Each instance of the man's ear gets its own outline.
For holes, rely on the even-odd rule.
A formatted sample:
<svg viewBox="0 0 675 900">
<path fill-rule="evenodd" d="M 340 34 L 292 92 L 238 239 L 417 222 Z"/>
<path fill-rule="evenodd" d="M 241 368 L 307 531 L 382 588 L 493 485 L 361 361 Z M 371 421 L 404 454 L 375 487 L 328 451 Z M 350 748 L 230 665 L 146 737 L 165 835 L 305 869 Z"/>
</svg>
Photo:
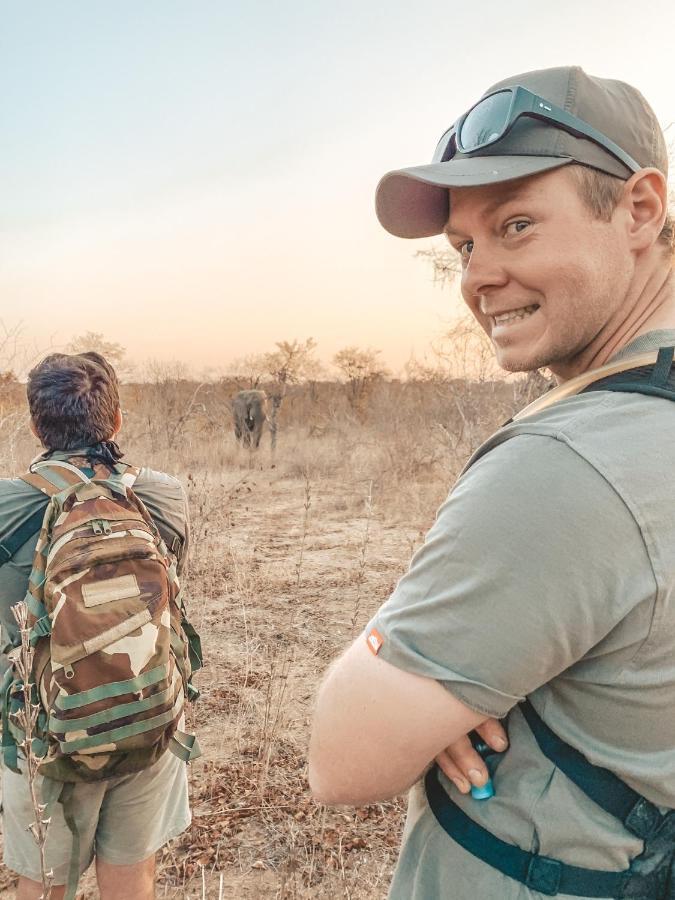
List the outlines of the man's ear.
<svg viewBox="0 0 675 900">
<path fill-rule="evenodd" d="M 118 407 L 115 414 L 114 421 L 114 428 L 113 433 L 111 439 L 115 438 L 122 428 L 123 420 L 122 412 L 120 407 Z"/>
<path fill-rule="evenodd" d="M 627 181 L 621 203 L 628 215 L 628 238 L 631 249 L 638 251 L 647 250 L 657 242 L 668 211 L 668 188 L 664 174 L 655 168 L 646 168 L 636 173 Z"/>
</svg>

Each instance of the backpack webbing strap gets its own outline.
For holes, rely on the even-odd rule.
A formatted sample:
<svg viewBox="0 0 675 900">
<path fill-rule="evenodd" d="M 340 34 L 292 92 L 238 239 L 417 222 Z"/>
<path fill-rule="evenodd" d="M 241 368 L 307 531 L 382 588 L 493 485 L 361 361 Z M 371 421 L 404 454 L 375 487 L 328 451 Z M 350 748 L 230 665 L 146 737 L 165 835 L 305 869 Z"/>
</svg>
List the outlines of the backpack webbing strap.
<svg viewBox="0 0 675 900">
<path fill-rule="evenodd" d="M 47 473 L 44 476 L 49 482 L 60 489 L 64 489 L 77 482 L 88 483 L 92 480 L 80 468 L 70 463 L 60 460 L 44 460 L 33 464 L 30 469 L 30 473 L 36 473 L 41 474 L 43 470 Z M 67 471 L 71 476 L 70 480 L 64 477 L 62 473 L 53 471 L 55 468 Z M 75 475 L 75 481 L 71 478 Z"/>
<path fill-rule="evenodd" d="M 80 731 L 106 724 L 111 721 L 111 712 L 108 708 L 102 711 L 78 718 L 62 718 L 54 714 L 50 715 L 48 725 L 50 732 L 58 734 L 66 734 L 71 731 Z M 172 701 L 174 689 L 172 685 L 162 691 L 148 696 L 138 700 L 134 700 L 124 704 L 120 704 L 115 707 L 114 719 L 118 720 L 128 716 L 143 713 Z"/>
<path fill-rule="evenodd" d="M 5 539 L 4 543 L 0 543 L 0 567 L 9 561 L 14 555 L 28 540 L 39 532 L 43 522 L 45 510 L 44 507 L 34 513 L 31 517 L 21 524 L 17 530 L 11 534 Z"/>
<path fill-rule="evenodd" d="M 119 696 L 127 693 L 140 691 L 149 686 L 154 685 L 167 677 L 168 670 L 166 665 L 160 665 L 138 676 L 134 676 L 126 680 L 100 685 L 85 691 L 69 695 L 58 695 L 54 701 L 55 708 L 62 710 L 69 710 L 76 709 L 94 702 Z"/>
<path fill-rule="evenodd" d="M 7 563 L 28 540 L 39 533 L 43 524 L 47 503 L 35 512 L 0 544 L 0 567 Z M 63 479 L 57 474 L 51 479 L 46 472 L 31 471 L 21 476 L 21 480 L 42 493 L 50 497 L 58 493 L 70 484 Z M 44 464 L 36 464 L 35 469 L 45 469 Z M 50 465 L 57 465 L 55 461 Z M 71 469 L 75 467 L 67 466 Z"/>
<path fill-rule="evenodd" d="M 128 738 L 151 731 L 169 724 L 175 717 L 175 712 L 171 709 L 160 715 L 134 722 L 127 725 L 116 727 L 94 734 L 72 740 L 57 741 L 64 755 L 82 751 L 86 752 L 100 746 L 119 742 Z"/>
<path fill-rule="evenodd" d="M 671 400 L 675 400 L 675 378 L 672 370 L 675 347 L 661 347 L 658 352 L 656 362 L 652 365 L 643 366 L 616 373 L 592 382 L 583 388 L 580 393 L 592 392 L 601 390 L 615 392 L 638 393 Z"/>
<path fill-rule="evenodd" d="M 671 346 L 659 348 L 657 359 L 650 382 L 654 387 L 668 387 L 670 377 L 675 353 L 675 347 Z"/>
<path fill-rule="evenodd" d="M 438 778 L 439 768 L 434 765 L 427 773 L 425 780 L 426 795 L 430 807 L 439 824 L 454 841 L 474 856 L 511 878 L 544 895 L 551 896 L 558 894 L 588 898 L 661 897 L 666 875 L 662 869 L 642 876 L 628 869 L 618 872 L 582 868 L 525 850 L 501 840 L 469 817 L 450 798 Z M 630 882 L 630 893 L 625 892 Z"/>
<path fill-rule="evenodd" d="M 58 799 L 62 806 L 64 819 L 72 836 L 72 845 L 64 900 L 75 900 L 80 873 L 80 832 L 77 821 L 76 814 L 77 805 L 74 799 L 75 782 L 64 783 Z"/>
<path fill-rule="evenodd" d="M 592 800 L 600 807 L 620 821 L 630 831 L 642 840 L 647 840 L 657 832 L 666 818 L 655 805 L 631 788 L 609 770 L 591 763 L 577 750 L 558 737 L 543 721 L 529 701 L 525 700 L 519 707 L 542 753 Z"/>
</svg>

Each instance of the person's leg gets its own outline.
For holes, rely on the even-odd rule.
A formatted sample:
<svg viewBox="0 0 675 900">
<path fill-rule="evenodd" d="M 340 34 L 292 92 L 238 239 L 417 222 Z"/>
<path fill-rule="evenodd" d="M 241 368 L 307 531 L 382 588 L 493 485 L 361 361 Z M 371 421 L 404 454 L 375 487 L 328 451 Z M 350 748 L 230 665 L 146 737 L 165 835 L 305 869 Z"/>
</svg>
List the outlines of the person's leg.
<svg viewBox="0 0 675 900">
<path fill-rule="evenodd" d="M 18 882 L 16 900 L 39 900 L 43 893 L 43 886 L 41 882 L 34 881 L 21 875 Z M 65 893 L 65 886 L 57 886 L 52 888 L 50 896 L 51 900 L 63 900 Z"/>
<path fill-rule="evenodd" d="M 155 894 L 155 853 L 145 860 L 131 865 L 113 865 L 97 857 L 96 862 L 96 873 L 100 896 L 101 900 L 154 900 Z"/>
<path fill-rule="evenodd" d="M 148 768 L 137 773 L 115 779 L 106 791 L 99 815 L 95 840 L 95 851 L 101 896 L 105 900 L 124 900 L 128 897 L 143 900 L 153 897 L 154 867 L 155 853 L 170 840 L 182 832 L 190 823 L 187 783 L 187 766 L 167 750 L 158 761 Z"/>
<path fill-rule="evenodd" d="M 29 828 L 35 817 L 28 781 L 26 777 L 2 766 L 2 793 L 3 797 L 2 826 L 4 841 L 4 865 L 20 877 L 17 897 L 21 900 L 31 900 L 39 897 L 42 892 L 39 851 Z M 49 806 L 50 823 L 48 827 L 45 848 L 45 863 L 53 871 L 54 883 L 51 896 L 56 900 L 63 897 L 70 867 L 73 848 L 73 837 L 65 821 L 62 804 L 52 799 Z M 100 806 L 104 795 L 104 787 L 99 784 L 83 784 L 76 785 L 73 803 L 77 814 L 79 841 L 79 872 L 83 873 L 93 858 L 95 833 Z M 38 790 L 44 802 L 49 795 L 53 798 L 55 791 L 44 784 L 49 779 L 38 778 Z M 43 786 L 47 788 L 45 796 Z"/>
</svg>

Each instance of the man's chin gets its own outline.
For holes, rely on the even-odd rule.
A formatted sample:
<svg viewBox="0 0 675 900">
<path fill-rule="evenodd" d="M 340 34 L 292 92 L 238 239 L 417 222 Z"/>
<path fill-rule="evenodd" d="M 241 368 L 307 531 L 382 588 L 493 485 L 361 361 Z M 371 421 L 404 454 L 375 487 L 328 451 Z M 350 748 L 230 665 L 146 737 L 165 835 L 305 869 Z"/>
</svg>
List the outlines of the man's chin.
<svg viewBox="0 0 675 900">
<path fill-rule="evenodd" d="M 496 361 L 500 368 L 509 373 L 526 373 L 536 371 L 548 365 L 548 362 L 542 361 L 539 357 L 505 352 L 496 351 Z"/>
</svg>

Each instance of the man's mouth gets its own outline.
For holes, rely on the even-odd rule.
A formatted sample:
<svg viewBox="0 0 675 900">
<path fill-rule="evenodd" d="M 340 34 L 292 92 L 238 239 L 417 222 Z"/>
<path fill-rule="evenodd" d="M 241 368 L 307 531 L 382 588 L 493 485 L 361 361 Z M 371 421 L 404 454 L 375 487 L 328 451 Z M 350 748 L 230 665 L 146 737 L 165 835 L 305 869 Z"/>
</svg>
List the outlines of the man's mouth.
<svg viewBox="0 0 675 900">
<path fill-rule="evenodd" d="M 539 308 L 539 304 L 532 304 L 532 305 L 509 311 L 490 317 L 494 326 L 500 326 L 509 325 L 527 318 L 533 314 Z"/>
</svg>

